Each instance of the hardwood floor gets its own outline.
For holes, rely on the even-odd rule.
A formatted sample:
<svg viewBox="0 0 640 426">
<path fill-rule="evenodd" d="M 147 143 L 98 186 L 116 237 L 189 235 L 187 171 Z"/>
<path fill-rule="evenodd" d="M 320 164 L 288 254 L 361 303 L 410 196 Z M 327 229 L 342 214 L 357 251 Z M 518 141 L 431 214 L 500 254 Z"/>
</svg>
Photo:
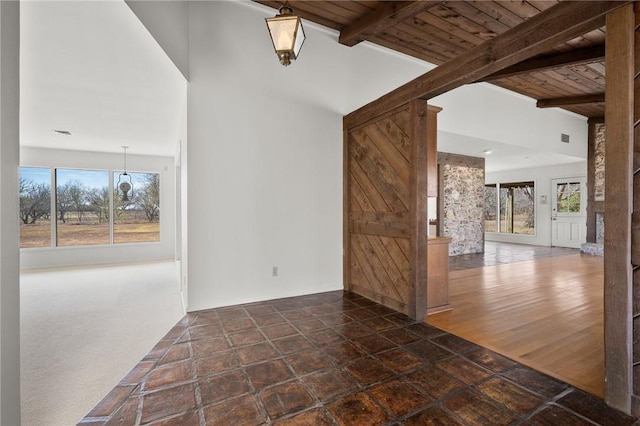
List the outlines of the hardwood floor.
<svg viewBox="0 0 640 426">
<path fill-rule="evenodd" d="M 430 315 L 426 322 L 458 336 L 488 348 L 528 366 L 569 383 L 574 386 L 602 398 L 604 389 L 603 296 L 603 257 L 576 254 L 567 256 L 556 257 L 450 272 L 450 302 L 454 310 Z"/>
</svg>

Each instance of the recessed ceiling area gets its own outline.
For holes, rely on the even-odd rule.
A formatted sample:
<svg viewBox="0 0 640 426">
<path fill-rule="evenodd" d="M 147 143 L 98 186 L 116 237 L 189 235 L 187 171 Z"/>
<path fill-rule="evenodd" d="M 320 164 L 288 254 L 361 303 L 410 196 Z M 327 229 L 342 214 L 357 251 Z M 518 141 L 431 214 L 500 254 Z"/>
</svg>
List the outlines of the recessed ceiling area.
<svg viewBox="0 0 640 426">
<path fill-rule="evenodd" d="M 125 3 L 121 1 L 95 2 L 74 1 L 70 2 L 21 2 L 21 53 L 20 64 L 21 94 L 20 127 L 21 146 L 104 152 L 122 152 L 121 145 L 129 145 L 131 154 L 147 154 L 169 156 L 175 155 L 180 121 L 186 102 L 186 80 Z"/>
</svg>

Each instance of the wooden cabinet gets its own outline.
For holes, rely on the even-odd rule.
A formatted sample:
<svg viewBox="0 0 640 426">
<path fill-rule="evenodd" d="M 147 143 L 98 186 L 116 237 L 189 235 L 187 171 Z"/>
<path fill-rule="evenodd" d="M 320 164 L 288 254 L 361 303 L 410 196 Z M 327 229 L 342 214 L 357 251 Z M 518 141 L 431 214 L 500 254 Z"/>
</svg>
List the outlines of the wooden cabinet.
<svg viewBox="0 0 640 426">
<path fill-rule="evenodd" d="M 427 260 L 427 314 L 438 312 L 451 309 L 449 302 L 448 276 L 449 262 L 449 244 L 452 239 L 445 237 L 429 237 L 428 241 Z"/>
</svg>

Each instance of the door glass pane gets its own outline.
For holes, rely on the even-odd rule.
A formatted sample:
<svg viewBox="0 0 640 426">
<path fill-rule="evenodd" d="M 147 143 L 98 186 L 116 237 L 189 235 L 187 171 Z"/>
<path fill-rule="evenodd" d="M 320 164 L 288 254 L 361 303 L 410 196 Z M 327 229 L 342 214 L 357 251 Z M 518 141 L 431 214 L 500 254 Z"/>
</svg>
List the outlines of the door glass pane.
<svg viewBox="0 0 640 426">
<path fill-rule="evenodd" d="M 104 244 L 109 244 L 109 216 L 108 208 L 109 202 L 108 179 L 108 172 L 71 169 L 56 169 L 56 200 L 57 232 L 57 246 L 66 246 Z"/>
<path fill-rule="evenodd" d="M 19 167 L 19 187 L 20 197 L 19 201 L 20 215 L 20 248 L 45 247 L 51 247 L 51 173 L 50 168 L 26 167 Z"/>
<path fill-rule="evenodd" d="M 561 183 L 556 185 L 556 207 L 558 213 L 580 213 L 581 196 L 580 189 L 580 182 L 573 182 L 571 183 Z"/>
<path fill-rule="evenodd" d="M 158 173 L 150 173 L 128 172 L 126 176 L 121 172 L 114 172 L 113 176 L 114 188 L 114 243 L 151 242 L 160 240 L 160 224 L 159 220 L 160 212 L 160 181 Z M 130 183 L 131 187 L 125 194 L 120 185 L 124 182 Z"/>
</svg>

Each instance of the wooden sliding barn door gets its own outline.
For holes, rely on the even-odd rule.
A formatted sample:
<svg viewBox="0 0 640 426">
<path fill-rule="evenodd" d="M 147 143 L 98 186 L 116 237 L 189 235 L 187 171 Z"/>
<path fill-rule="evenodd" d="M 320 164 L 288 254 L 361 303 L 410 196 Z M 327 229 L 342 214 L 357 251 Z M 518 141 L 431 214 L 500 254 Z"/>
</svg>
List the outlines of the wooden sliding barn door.
<svg viewBox="0 0 640 426">
<path fill-rule="evenodd" d="M 402 107 L 359 123 L 354 123 L 345 118 L 344 193 L 344 288 L 362 295 L 414 318 L 422 319 L 426 316 L 427 184 L 427 170 L 428 107 L 426 101 L 415 100 Z M 433 159 L 435 169 L 436 151 L 433 143 Z"/>
</svg>

